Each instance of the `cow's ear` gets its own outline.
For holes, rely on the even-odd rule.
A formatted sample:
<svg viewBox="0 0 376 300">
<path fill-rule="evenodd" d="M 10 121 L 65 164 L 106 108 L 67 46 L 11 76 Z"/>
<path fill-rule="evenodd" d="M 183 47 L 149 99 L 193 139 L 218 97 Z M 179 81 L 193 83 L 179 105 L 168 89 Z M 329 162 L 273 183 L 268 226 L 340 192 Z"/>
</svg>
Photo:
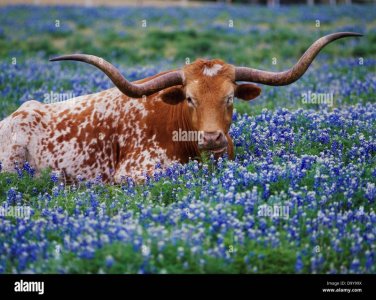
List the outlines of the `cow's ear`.
<svg viewBox="0 0 376 300">
<path fill-rule="evenodd" d="M 257 85 L 251 84 L 239 84 L 241 85 L 237 85 L 235 92 L 235 96 L 240 99 L 248 101 L 249 100 L 251 100 L 259 96 L 261 92 L 261 90 Z"/>
<path fill-rule="evenodd" d="M 179 87 L 172 87 L 170 88 L 169 88 L 164 91 L 163 92 L 160 97 L 165 103 L 173 105 L 177 104 L 182 101 L 185 100 L 185 93 L 183 89 Z"/>
</svg>

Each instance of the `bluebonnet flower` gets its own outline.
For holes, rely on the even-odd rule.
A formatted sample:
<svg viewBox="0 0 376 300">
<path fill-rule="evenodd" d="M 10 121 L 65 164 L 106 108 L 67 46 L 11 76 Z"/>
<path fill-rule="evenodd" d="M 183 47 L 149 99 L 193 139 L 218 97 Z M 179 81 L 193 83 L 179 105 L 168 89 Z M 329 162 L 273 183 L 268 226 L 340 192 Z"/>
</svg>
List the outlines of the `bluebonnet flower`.
<svg viewBox="0 0 376 300">
<path fill-rule="evenodd" d="M 31 167 L 29 163 L 28 162 L 24 162 L 23 166 L 23 170 L 27 172 L 26 173 L 30 176 L 33 177 L 35 173 L 35 169 Z"/>
<path fill-rule="evenodd" d="M 54 183 L 58 183 L 59 179 L 59 174 L 54 172 L 52 172 L 50 177 L 52 182 Z"/>
<path fill-rule="evenodd" d="M 301 254 L 298 254 L 297 257 L 295 265 L 295 272 L 297 273 L 301 273 L 304 267 L 304 264 L 303 263 Z"/>
<path fill-rule="evenodd" d="M 115 261 L 113 257 L 110 255 L 108 255 L 105 260 L 105 263 L 107 268 L 111 268 L 113 265 Z"/>
</svg>

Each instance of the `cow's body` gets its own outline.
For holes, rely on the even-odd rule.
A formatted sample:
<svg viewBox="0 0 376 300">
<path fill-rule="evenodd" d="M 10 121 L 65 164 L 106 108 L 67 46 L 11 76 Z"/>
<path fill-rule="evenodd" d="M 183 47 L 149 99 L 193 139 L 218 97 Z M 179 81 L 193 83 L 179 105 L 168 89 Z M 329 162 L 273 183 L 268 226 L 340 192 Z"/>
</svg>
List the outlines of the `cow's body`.
<svg viewBox="0 0 376 300">
<path fill-rule="evenodd" d="M 124 95 L 116 87 L 94 94 L 82 96 L 63 102 L 45 104 L 35 101 L 29 101 L 25 103 L 15 112 L 7 118 L 0 122 L 0 140 L 8 142 L 0 144 L 0 160 L 5 171 L 13 171 L 16 161 L 21 163 L 27 161 L 38 171 L 49 167 L 61 173 L 69 182 L 80 176 L 89 179 L 101 176 L 105 182 L 120 182 L 128 176 L 138 180 L 143 178 L 145 174 L 152 174 L 154 169 L 157 164 L 163 167 L 175 161 L 183 163 L 200 155 L 195 141 L 173 141 L 173 133 L 177 131 L 193 131 L 189 119 L 186 115 L 187 106 L 185 102 L 174 105 L 167 104 L 161 100 L 158 93 L 151 95 L 146 98 L 131 98 Z M 231 140 L 228 135 L 230 143 L 230 156 L 233 152 Z"/>
</svg>

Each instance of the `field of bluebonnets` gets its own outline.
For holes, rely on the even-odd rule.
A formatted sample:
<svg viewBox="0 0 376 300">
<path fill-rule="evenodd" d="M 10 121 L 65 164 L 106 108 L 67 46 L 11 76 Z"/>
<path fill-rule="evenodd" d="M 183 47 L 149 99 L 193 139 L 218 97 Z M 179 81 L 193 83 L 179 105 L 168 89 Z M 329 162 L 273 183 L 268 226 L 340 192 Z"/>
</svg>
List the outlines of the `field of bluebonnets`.
<svg viewBox="0 0 376 300">
<path fill-rule="evenodd" d="M 261 7 L 223 6 L 192 8 L 108 8 L 12 6 L 0 8 L 0 119 L 4 118 L 25 101 L 32 99 L 42 101 L 51 93 L 70 93 L 76 96 L 109 88 L 113 85 L 102 73 L 90 66 L 78 63 L 49 63 L 48 58 L 54 55 L 81 52 L 101 56 L 117 65 L 129 79 L 142 78 L 164 70 L 182 66 L 187 58 L 192 61 L 199 57 L 220 58 L 234 64 L 272 70 L 280 70 L 290 67 L 314 40 L 326 34 L 339 31 L 354 31 L 366 34 L 362 39 L 351 38 L 334 42 L 325 48 L 302 79 L 287 87 L 264 87 L 262 96 L 251 103 L 237 102 L 231 131 L 236 147 L 235 161 L 223 159 L 216 164 L 209 158 L 184 165 L 173 165 L 141 185 L 136 185 L 130 180 L 120 186 L 103 184 L 100 180 L 84 181 L 75 186 L 64 186 L 55 175 L 48 170 L 38 179 L 28 164 L 20 165 L 15 174 L 0 173 L 0 200 L 3 207 L 16 206 L 31 207 L 31 218 L 0 217 L 0 273 L 376 273 L 376 231 L 376 160 L 376 106 L 375 99 L 376 77 L 376 9 L 371 6 L 348 6 L 284 7 L 273 10 Z M 333 103 L 309 104 L 302 102 L 302 95 L 309 92 L 333 94 Z M 282 208 L 278 214 L 272 216 L 260 207 Z"/>
</svg>

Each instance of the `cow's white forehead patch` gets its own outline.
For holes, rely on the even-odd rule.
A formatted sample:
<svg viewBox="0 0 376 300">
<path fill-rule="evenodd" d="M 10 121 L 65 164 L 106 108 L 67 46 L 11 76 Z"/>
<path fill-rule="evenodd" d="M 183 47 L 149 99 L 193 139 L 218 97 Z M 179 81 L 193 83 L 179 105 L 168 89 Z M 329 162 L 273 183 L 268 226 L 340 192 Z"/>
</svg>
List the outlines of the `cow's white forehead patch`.
<svg viewBox="0 0 376 300">
<path fill-rule="evenodd" d="M 213 66 L 209 68 L 210 67 L 205 67 L 203 71 L 203 74 L 207 76 L 213 76 L 217 75 L 218 71 L 222 68 L 222 65 L 218 64 L 217 64 L 213 65 Z"/>
</svg>

